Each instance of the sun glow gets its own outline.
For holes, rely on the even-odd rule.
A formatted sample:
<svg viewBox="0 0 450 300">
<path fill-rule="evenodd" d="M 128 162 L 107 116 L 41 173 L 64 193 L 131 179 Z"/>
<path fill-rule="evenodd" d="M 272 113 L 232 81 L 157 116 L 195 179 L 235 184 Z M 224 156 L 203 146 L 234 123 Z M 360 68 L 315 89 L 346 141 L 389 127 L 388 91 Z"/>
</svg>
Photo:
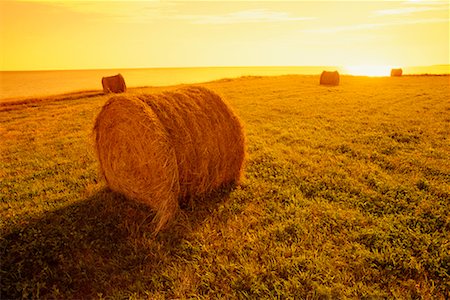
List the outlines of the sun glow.
<svg viewBox="0 0 450 300">
<path fill-rule="evenodd" d="M 165 1 L 155 0 L 140 1 L 84 0 L 0 0 L 0 71 L 30 70 L 96 69 L 179 67 L 258 66 L 337 66 L 342 73 L 372 76 L 389 76 L 391 69 L 385 65 L 418 66 L 449 65 L 449 9 L 448 0 L 337 1 L 329 1 L 203 0 L 198 2 L 190 0 Z M 111 37 L 112 32 L 120 36 L 120 43 Z"/>
<path fill-rule="evenodd" d="M 356 65 L 352 66 L 346 66 L 345 69 L 345 73 L 352 75 L 367 76 L 379 76 L 377 77 L 386 76 L 390 76 L 390 71 L 392 68 L 391 66 L 381 65 L 383 66 L 377 65 Z"/>
</svg>

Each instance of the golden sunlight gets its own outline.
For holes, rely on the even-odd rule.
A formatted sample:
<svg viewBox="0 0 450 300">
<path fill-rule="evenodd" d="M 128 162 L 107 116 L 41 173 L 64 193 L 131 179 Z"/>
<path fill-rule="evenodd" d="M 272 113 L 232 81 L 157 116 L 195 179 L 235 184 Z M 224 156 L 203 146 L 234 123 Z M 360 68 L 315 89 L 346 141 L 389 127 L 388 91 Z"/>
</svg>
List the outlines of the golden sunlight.
<svg viewBox="0 0 450 300">
<path fill-rule="evenodd" d="M 404 67 L 419 66 L 449 65 L 449 9 L 448 0 L 428 1 L 424 0 L 386 1 L 361 0 L 357 1 L 259 1 L 255 0 L 235 1 L 211 0 L 198 2 L 185 0 L 180 1 L 44 0 L 0 0 L 0 71 L 135 68 L 151 68 L 265 66 L 350 66 L 345 69 L 348 74 L 374 76 L 390 76 L 389 64 L 400 65 Z M 117 33 L 120 38 L 120 43 L 110 37 L 111 33 Z"/>
<path fill-rule="evenodd" d="M 392 66 L 380 65 L 355 65 L 351 66 L 348 66 L 344 67 L 344 73 L 346 73 L 350 75 L 367 76 L 390 76 L 390 72 L 393 67 Z"/>
</svg>

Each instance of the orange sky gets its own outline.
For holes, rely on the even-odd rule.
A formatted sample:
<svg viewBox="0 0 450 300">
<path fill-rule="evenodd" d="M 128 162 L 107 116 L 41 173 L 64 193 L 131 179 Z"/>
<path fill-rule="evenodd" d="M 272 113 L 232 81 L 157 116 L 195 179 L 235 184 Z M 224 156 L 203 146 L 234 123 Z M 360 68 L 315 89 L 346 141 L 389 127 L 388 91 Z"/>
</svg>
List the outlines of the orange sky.
<svg viewBox="0 0 450 300">
<path fill-rule="evenodd" d="M 122 1 L 27 1 L 0 0 L 0 38 L 1 70 L 35 70 L 208 66 L 287 66 L 320 65 L 349 66 L 356 68 L 363 66 L 408 66 L 449 64 L 449 1 L 292 1 L 278 2 L 256 1 Z"/>
</svg>

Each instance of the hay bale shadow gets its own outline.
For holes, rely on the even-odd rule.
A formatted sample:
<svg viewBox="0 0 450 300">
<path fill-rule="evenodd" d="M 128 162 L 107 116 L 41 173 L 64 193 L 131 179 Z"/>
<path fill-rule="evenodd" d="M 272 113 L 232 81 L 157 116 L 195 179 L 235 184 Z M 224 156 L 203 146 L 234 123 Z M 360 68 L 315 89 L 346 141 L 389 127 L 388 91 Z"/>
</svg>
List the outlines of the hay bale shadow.
<svg viewBox="0 0 450 300">
<path fill-rule="evenodd" d="M 171 227 L 156 236 L 152 233 L 155 226 L 151 221 L 155 213 L 146 206 L 129 200 L 105 188 L 89 198 L 50 213 L 42 218 L 31 221 L 25 226 L 12 229 L 9 234 L 2 237 L 0 243 L 1 259 L 1 293 L 2 299 L 21 298 L 91 298 L 109 294 L 113 291 L 121 291 L 134 290 L 136 282 L 144 282 L 146 290 L 157 291 L 169 283 L 160 280 L 165 269 L 174 264 L 187 263 L 179 258 L 183 251 L 181 245 L 201 224 L 229 195 L 232 188 L 228 187 L 197 199 L 190 204 L 184 205 Z"/>
</svg>

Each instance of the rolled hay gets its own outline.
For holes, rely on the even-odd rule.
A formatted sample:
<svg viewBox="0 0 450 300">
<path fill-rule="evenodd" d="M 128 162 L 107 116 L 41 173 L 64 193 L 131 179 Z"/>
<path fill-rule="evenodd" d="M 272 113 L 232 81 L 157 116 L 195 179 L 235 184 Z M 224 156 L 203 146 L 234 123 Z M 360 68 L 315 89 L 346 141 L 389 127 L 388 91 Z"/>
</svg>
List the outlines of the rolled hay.
<svg viewBox="0 0 450 300">
<path fill-rule="evenodd" d="M 391 69 L 391 75 L 389 76 L 393 77 L 402 76 L 402 69 L 400 68 L 396 69 Z"/>
<path fill-rule="evenodd" d="M 339 75 L 338 71 L 331 72 L 329 71 L 323 71 L 320 77 L 320 85 L 339 85 L 340 76 Z"/>
<path fill-rule="evenodd" d="M 94 128 L 95 145 L 101 171 L 109 187 L 113 190 L 123 194 L 129 198 L 146 204 L 155 210 L 156 233 L 172 219 L 178 208 L 180 202 L 212 191 L 224 185 L 240 182 L 243 172 L 243 165 L 245 157 L 245 138 L 241 122 L 228 105 L 216 94 L 209 90 L 199 87 L 190 87 L 174 91 L 157 94 L 127 95 L 113 97 L 106 103 L 97 117 Z"/>
<path fill-rule="evenodd" d="M 110 93 L 121 93 L 126 92 L 126 86 L 125 81 L 123 76 L 120 73 L 114 76 L 104 77 L 102 79 L 102 83 L 103 91 L 105 94 Z"/>
</svg>

